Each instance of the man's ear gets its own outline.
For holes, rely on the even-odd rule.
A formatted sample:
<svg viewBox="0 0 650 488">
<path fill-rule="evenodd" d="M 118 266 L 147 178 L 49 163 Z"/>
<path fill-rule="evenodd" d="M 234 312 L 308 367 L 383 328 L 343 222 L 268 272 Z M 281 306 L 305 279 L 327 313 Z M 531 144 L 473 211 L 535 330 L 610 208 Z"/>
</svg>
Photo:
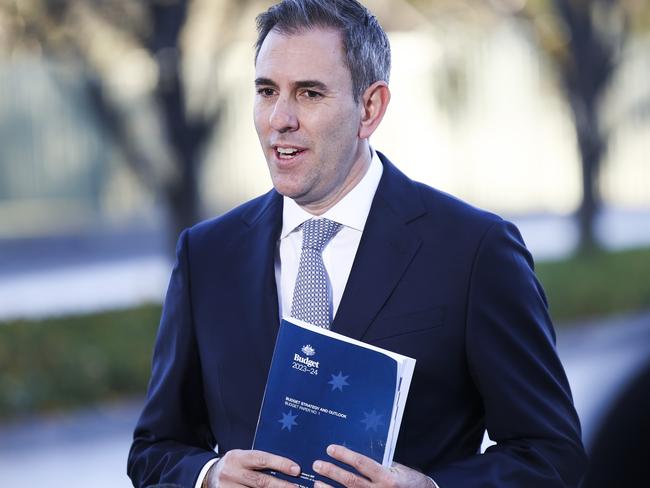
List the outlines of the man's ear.
<svg viewBox="0 0 650 488">
<path fill-rule="evenodd" d="M 364 139 L 369 138 L 376 129 L 382 120 L 390 100 L 391 96 L 389 88 L 385 81 L 376 81 L 366 89 L 362 96 L 361 104 L 362 114 L 359 130 L 359 138 Z"/>
</svg>

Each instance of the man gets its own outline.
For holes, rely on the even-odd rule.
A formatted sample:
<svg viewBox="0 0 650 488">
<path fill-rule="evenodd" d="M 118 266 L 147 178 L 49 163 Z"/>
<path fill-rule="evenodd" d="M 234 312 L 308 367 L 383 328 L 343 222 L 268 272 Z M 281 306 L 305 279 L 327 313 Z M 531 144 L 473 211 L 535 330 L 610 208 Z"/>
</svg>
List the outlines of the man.
<svg viewBox="0 0 650 488">
<path fill-rule="evenodd" d="M 389 102 L 390 49 L 386 35 L 371 14 L 354 0 L 285 0 L 258 17 L 254 121 L 275 189 L 212 221 L 202 223 L 182 233 L 156 344 L 149 395 L 136 429 L 129 459 L 129 474 L 137 487 L 161 482 L 209 488 L 232 486 L 287 488 L 292 485 L 263 472 L 268 468 L 296 476 L 302 469 L 289 459 L 250 450 L 280 317 L 300 314 L 304 278 L 300 243 L 314 225 L 325 225 L 333 231 L 321 255 L 329 282 L 325 292 L 325 326 L 341 333 L 418 359 L 392 468 L 386 468 L 341 446 L 330 446 L 313 469 L 348 487 L 526 487 L 577 486 L 585 464 L 579 426 L 565 375 L 554 349 L 554 335 L 542 289 L 532 273 L 532 261 L 513 225 L 407 178 L 369 144 L 369 138 L 381 121 Z M 483 454 L 477 454 L 486 427 L 496 444 Z M 352 467 L 348 472 L 331 463 L 332 457 Z"/>
</svg>

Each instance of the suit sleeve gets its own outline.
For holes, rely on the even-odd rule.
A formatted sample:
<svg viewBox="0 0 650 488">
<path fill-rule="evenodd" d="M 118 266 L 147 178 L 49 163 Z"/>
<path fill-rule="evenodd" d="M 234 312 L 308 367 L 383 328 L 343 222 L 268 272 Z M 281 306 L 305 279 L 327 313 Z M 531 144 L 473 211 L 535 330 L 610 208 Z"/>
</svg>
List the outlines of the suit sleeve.
<svg viewBox="0 0 650 488">
<path fill-rule="evenodd" d="M 470 372 L 483 401 L 486 428 L 495 445 L 488 448 L 485 453 L 462 459 L 429 473 L 442 488 L 572 487 L 578 485 L 585 467 L 585 456 L 580 437 L 580 427 L 567 379 L 555 349 L 555 335 L 548 313 L 545 295 L 533 272 L 533 262 L 517 229 L 510 223 L 498 220 L 487 230 L 475 256 L 467 301 L 466 354 Z"/>
<path fill-rule="evenodd" d="M 145 487 L 151 484 L 167 483 L 190 487 L 194 485 L 203 466 L 216 455 L 213 449 L 215 442 L 209 428 L 202 386 L 202 375 L 192 316 L 188 254 L 188 231 L 184 231 L 179 238 L 176 263 L 169 284 L 153 355 L 152 374 L 143 411 L 135 429 L 134 438 L 129 455 L 127 472 L 135 487 Z"/>
</svg>

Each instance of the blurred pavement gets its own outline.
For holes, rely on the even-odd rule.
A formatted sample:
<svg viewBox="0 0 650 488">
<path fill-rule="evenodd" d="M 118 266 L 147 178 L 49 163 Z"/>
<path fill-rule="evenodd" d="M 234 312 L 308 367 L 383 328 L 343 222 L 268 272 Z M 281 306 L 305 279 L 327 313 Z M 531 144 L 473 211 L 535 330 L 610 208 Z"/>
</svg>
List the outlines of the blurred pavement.
<svg viewBox="0 0 650 488">
<path fill-rule="evenodd" d="M 641 313 L 620 316 L 584 323 L 572 324 L 573 326 L 558 330 L 558 353 L 564 365 L 570 382 L 575 404 L 581 420 L 585 446 L 591 446 L 598 427 L 611 406 L 609 402 L 621 394 L 634 374 L 650 360 L 650 310 Z"/>
<path fill-rule="evenodd" d="M 102 234 L 55 237 L 51 236 L 34 239 L 0 240 L 0 321 L 21 317 L 30 318 L 130 307 L 148 302 L 162 303 L 172 265 L 170 256 L 165 254 L 165 235 L 158 231 L 135 229 L 121 234 Z M 570 253 L 577 243 L 576 225 L 572 217 L 553 215 L 528 215 L 510 217 L 519 228 L 529 249 L 537 261 L 560 258 Z M 650 209 L 643 211 L 623 211 L 610 208 L 604 211 L 597 222 L 598 234 L 605 247 L 613 249 L 650 245 Z"/>
<path fill-rule="evenodd" d="M 64 314 L 73 314 L 128 307 L 148 302 L 162 303 L 171 268 L 170 260 L 165 253 L 166 235 L 159 230 L 133 228 L 122 232 L 106 232 L 10 239 L 0 239 L 0 321 L 16 318 L 38 318 Z"/>
<path fill-rule="evenodd" d="M 141 402 L 135 401 L 130 403 L 104 406 L 64 416 L 36 420 L 8 426 L 0 426 L 0 487 L 45 486 L 51 488 L 127 488 L 131 485 L 125 474 L 126 459 L 133 427 L 138 415 Z M 612 399 L 625 385 L 629 377 L 642 362 L 650 358 L 650 311 L 638 314 L 576 324 L 572 328 L 559 330 L 558 349 L 566 369 L 573 392 L 576 406 L 582 421 L 585 440 L 588 446 L 598 424 Z"/>
<path fill-rule="evenodd" d="M 0 427 L 0 487 L 95 488 L 126 488 L 132 486 L 126 475 L 126 463 L 133 427 L 140 409 L 141 401 L 121 404 L 109 405 L 70 414 L 38 419 Z"/>
</svg>

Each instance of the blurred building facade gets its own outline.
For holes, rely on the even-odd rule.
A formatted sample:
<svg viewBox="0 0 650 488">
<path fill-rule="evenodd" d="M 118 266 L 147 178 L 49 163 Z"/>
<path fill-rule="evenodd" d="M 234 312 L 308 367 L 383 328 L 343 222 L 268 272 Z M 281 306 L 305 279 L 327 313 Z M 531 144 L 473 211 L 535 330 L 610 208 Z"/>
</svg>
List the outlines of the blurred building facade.
<svg viewBox="0 0 650 488">
<path fill-rule="evenodd" d="M 391 19 L 388 2 L 375 2 L 378 14 L 390 31 L 394 63 L 391 85 L 393 96 L 388 114 L 372 142 L 410 176 L 486 208 L 505 214 L 538 213 L 568 214 L 574 211 L 580 200 L 579 155 L 576 148 L 575 130 L 551 69 L 527 39 L 530 34 L 509 16 L 479 25 L 435 23 L 408 8 L 399 20 Z M 165 226 L 164 205 L 159 195 L 137 177 L 123 152 L 105 132 L 105 126 L 92 109 L 83 81 L 90 73 L 73 57 L 55 60 L 38 50 L 11 51 L 0 58 L 0 239 L 129 227 L 161 229 Z M 248 9 L 240 21 L 245 33 L 234 35 L 214 63 L 219 67 L 209 77 L 220 104 L 220 120 L 203 149 L 198 181 L 204 217 L 215 215 L 271 187 L 252 123 L 254 13 L 260 10 L 257 4 Z M 605 205 L 635 209 L 650 209 L 650 86 L 650 36 L 637 36 L 628 43 L 605 103 L 610 145 L 602 170 L 600 186 Z M 184 42 L 198 45 L 197 51 L 209 49 L 209 43 L 199 35 L 201 24 L 195 23 L 195 36 L 185 35 Z M 205 56 L 184 67 L 188 77 L 197 76 Z M 148 140 L 147 122 L 154 119 L 146 117 L 138 123 L 146 129 L 134 129 L 135 136 Z M 113 83 L 119 88 L 130 84 L 123 72 Z M 138 81 L 144 75 L 135 70 L 131 78 Z"/>
</svg>

